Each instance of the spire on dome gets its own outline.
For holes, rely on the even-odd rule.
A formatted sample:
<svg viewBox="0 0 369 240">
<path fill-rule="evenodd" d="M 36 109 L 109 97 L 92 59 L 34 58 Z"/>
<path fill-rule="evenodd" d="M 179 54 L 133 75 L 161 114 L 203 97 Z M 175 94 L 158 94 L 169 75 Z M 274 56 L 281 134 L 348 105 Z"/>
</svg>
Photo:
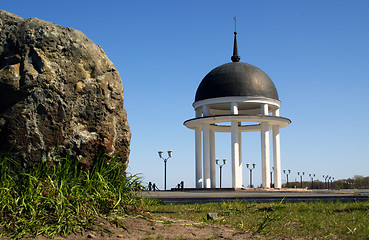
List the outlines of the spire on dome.
<svg viewBox="0 0 369 240">
<path fill-rule="evenodd" d="M 237 41 L 236 34 L 237 36 L 236 27 L 236 17 L 233 18 L 235 22 L 234 40 L 233 56 L 231 58 L 232 62 L 239 62 L 240 60 L 240 56 L 238 56 L 238 50 Z"/>
<path fill-rule="evenodd" d="M 234 32 L 234 43 L 233 56 L 231 58 L 232 62 L 239 62 L 240 60 L 240 56 L 238 56 L 238 50 L 237 41 L 237 37 L 236 39 L 237 32 Z"/>
</svg>

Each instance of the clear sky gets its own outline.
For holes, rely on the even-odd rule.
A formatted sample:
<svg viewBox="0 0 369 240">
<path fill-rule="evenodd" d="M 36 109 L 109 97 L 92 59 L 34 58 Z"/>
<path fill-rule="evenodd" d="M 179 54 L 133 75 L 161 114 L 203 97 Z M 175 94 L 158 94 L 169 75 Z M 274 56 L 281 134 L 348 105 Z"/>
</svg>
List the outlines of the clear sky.
<svg viewBox="0 0 369 240">
<path fill-rule="evenodd" d="M 186 187 L 194 187 L 194 132 L 183 126 L 183 121 L 195 117 L 192 106 L 196 90 L 203 77 L 212 69 L 230 61 L 233 46 L 234 16 L 237 17 L 238 44 L 241 61 L 257 66 L 269 75 L 276 86 L 282 103 L 280 115 L 292 119 L 292 124 L 281 130 L 281 147 L 282 169 L 291 169 L 290 181 L 297 178 L 297 171 L 303 171 L 307 174 L 314 173 L 322 180 L 322 175 L 327 174 L 339 179 L 360 175 L 368 176 L 369 168 L 369 93 L 369 0 L 311 0 L 307 1 L 285 0 L 253 1 L 249 0 L 229 1 L 205 0 L 169 1 L 93 1 L 38 1 L 13 1 L 2 1 L 0 8 L 26 18 L 35 17 L 79 30 L 103 48 L 120 73 L 125 91 L 125 104 L 132 133 L 129 169 L 130 173 L 141 173 L 145 182 L 153 181 L 163 188 L 163 161 L 158 158 L 157 150 L 173 150 L 173 156 L 168 162 L 168 187 L 173 187 L 184 179 Z M 260 133 L 243 134 L 243 162 L 257 163 L 254 175 L 254 184 L 261 184 L 260 152 Z M 230 159 L 230 134 L 216 134 L 216 157 Z M 223 167 L 223 186 L 231 186 L 231 166 L 230 162 Z M 244 164 L 243 185 L 249 185 L 249 174 Z M 286 180 L 282 174 L 282 182 Z"/>
</svg>

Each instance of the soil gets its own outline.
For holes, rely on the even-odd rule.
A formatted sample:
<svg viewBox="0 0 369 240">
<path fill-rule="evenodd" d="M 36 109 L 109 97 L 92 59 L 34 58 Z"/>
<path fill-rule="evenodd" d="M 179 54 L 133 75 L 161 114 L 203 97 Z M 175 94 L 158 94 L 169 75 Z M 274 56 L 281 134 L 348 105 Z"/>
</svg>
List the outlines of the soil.
<svg viewBox="0 0 369 240">
<path fill-rule="evenodd" d="M 119 227 L 113 226 L 107 222 L 99 224 L 99 227 L 103 227 L 109 231 L 109 233 L 100 231 L 87 231 L 82 234 L 71 234 L 64 238 L 62 237 L 55 237 L 54 240 L 60 240 L 65 239 L 69 240 L 94 239 L 118 239 L 116 240 L 125 239 L 186 239 L 262 239 L 265 237 L 248 232 L 246 233 L 236 229 L 224 226 L 208 223 L 199 223 L 187 220 L 172 219 L 165 217 L 152 216 L 146 217 L 141 216 L 139 217 L 133 217 L 127 218 L 122 221 L 126 229 Z M 38 236 L 36 240 L 45 240 L 49 238 L 43 236 Z"/>
</svg>

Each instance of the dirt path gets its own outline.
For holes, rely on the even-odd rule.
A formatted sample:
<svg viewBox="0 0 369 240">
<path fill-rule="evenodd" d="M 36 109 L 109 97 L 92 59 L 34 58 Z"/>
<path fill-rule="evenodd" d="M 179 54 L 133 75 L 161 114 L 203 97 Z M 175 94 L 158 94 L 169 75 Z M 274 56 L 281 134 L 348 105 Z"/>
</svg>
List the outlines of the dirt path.
<svg viewBox="0 0 369 240">
<path fill-rule="evenodd" d="M 78 235 L 72 234 L 65 238 L 57 237 L 53 239 L 57 240 L 68 239 L 68 240 L 93 239 L 136 239 L 212 239 L 262 239 L 262 236 L 256 236 L 251 233 L 244 233 L 235 229 L 209 223 L 198 223 L 186 220 L 171 219 L 163 217 L 152 217 L 148 218 L 137 217 L 133 218 L 128 218 L 123 220 L 123 224 L 127 229 L 112 226 L 107 223 L 100 224 L 100 227 L 103 227 L 113 233 L 102 233 L 94 231 L 86 231 L 83 235 L 79 234 Z M 45 240 L 45 237 L 39 236 L 36 240 Z"/>
</svg>

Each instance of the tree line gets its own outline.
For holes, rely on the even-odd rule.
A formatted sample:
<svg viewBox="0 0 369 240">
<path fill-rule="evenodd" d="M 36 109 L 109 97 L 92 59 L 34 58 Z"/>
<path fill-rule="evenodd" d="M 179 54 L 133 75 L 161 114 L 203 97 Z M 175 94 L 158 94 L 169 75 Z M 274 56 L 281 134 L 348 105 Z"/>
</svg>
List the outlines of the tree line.
<svg viewBox="0 0 369 240">
<path fill-rule="evenodd" d="M 356 175 L 352 178 L 343 179 L 335 180 L 329 180 L 321 181 L 319 180 L 309 181 L 305 178 L 304 181 L 293 181 L 288 183 L 288 186 L 286 182 L 281 186 L 284 188 L 299 188 L 320 189 L 369 189 L 369 176 L 365 177 L 364 177 L 360 175 Z"/>
</svg>

